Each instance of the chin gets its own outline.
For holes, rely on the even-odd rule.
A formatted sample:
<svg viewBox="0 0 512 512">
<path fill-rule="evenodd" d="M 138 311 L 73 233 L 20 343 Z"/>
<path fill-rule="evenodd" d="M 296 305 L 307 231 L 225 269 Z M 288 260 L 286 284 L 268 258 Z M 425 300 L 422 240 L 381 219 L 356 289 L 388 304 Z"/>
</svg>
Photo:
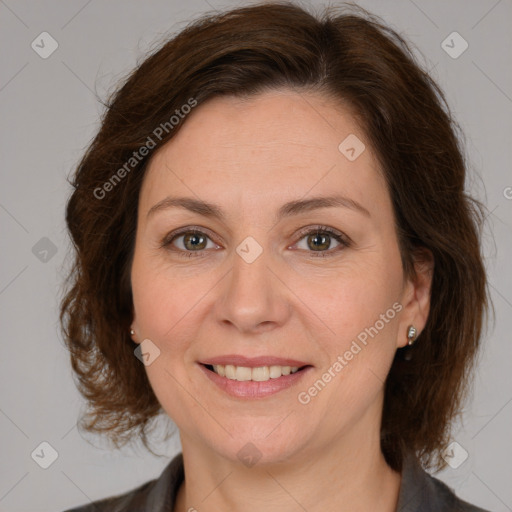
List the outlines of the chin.
<svg viewBox="0 0 512 512">
<path fill-rule="evenodd" d="M 220 440 L 211 440 L 212 450 L 229 460 L 250 467 L 256 464 L 261 467 L 263 465 L 272 465 L 286 462 L 294 458 L 307 444 L 303 433 L 299 438 L 299 432 L 303 432 L 303 429 L 296 428 L 290 429 L 290 425 L 283 425 L 282 429 L 276 427 L 282 419 L 278 421 L 273 420 L 263 422 L 259 426 L 236 423 L 231 423 L 231 429 L 232 437 L 227 434 Z"/>
</svg>

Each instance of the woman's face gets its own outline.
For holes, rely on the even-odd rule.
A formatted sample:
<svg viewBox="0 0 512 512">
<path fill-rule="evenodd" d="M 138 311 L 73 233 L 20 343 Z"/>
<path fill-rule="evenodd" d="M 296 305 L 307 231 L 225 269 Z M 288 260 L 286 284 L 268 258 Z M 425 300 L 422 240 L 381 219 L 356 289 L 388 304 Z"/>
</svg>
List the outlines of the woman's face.
<svg viewBox="0 0 512 512">
<path fill-rule="evenodd" d="M 142 353 L 149 353 L 146 372 L 161 406 L 179 427 L 182 437 L 231 460 L 247 456 L 265 462 L 295 460 L 344 440 L 351 449 L 357 450 L 357 440 L 379 432 L 384 382 L 397 347 L 405 345 L 408 324 L 422 328 L 413 284 L 404 279 L 390 198 L 364 134 L 349 113 L 321 95 L 283 90 L 261 94 L 246 100 L 229 97 L 211 99 L 191 112 L 180 132 L 152 157 L 140 194 L 134 259 L 131 274 L 134 305 L 134 339 L 142 344 Z M 334 198 L 328 206 L 320 204 L 319 198 Z M 206 364 L 216 364 L 216 374 Z"/>
</svg>

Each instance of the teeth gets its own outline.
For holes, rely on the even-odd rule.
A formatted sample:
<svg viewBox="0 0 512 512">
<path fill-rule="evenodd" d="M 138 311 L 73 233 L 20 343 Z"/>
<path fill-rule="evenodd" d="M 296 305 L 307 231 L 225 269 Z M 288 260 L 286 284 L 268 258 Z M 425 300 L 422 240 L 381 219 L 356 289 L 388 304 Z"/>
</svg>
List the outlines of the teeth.
<svg viewBox="0 0 512 512">
<path fill-rule="evenodd" d="M 289 375 L 291 372 L 291 367 L 289 366 L 282 366 L 281 369 L 282 375 Z"/>
<path fill-rule="evenodd" d="M 229 379 L 236 380 L 236 367 L 232 365 L 226 365 L 225 368 L 225 377 Z M 217 365 L 220 366 L 222 365 Z M 215 370 L 215 365 L 214 368 Z"/>
<path fill-rule="evenodd" d="M 239 381 L 246 381 L 251 380 L 251 375 L 252 373 L 251 368 L 238 366 L 234 368 L 236 368 L 235 375 L 235 379 Z"/>
<path fill-rule="evenodd" d="M 252 380 L 255 381 L 266 381 L 270 379 L 270 371 L 269 367 L 258 367 L 252 369 Z"/>
<path fill-rule="evenodd" d="M 255 381 L 262 382 L 288 375 L 298 371 L 299 367 L 281 366 L 270 366 L 256 367 L 252 368 L 248 367 L 229 365 L 213 365 L 213 369 L 219 376 L 238 381 Z"/>
<path fill-rule="evenodd" d="M 269 374 L 270 378 L 278 378 L 282 375 L 281 370 L 281 366 L 270 366 Z"/>
</svg>

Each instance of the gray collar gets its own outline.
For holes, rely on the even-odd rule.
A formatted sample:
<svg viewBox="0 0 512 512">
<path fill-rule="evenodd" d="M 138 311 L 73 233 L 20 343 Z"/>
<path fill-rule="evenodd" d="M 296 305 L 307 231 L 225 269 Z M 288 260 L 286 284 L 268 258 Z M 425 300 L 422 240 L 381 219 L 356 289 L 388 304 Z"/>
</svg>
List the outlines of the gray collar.
<svg viewBox="0 0 512 512">
<path fill-rule="evenodd" d="M 488 512 L 459 499 L 444 483 L 428 474 L 421 466 L 414 454 L 410 453 L 404 459 L 401 484 L 396 512 Z M 165 468 L 159 478 L 148 482 L 125 494 L 102 501 L 102 510 L 113 512 L 129 512 L 147 510 L 154 512 L 172 512 L 179 488 L 184 479 L 184 469 L 182 453 L 178 453 Z M 94 504 L 67 511 L 70 512 L 86 512 L 97 510 Z"/>
</svg>

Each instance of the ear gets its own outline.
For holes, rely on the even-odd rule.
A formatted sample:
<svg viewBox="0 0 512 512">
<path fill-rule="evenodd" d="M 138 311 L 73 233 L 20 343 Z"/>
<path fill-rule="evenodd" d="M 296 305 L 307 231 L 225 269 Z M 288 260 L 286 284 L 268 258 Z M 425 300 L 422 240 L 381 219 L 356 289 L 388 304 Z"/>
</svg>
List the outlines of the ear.
<svg viewBox="0 0 512 512">
<path fill-rule="evenodd" d="M 430 309 L 430 303 L 431 287 L 434 269 L 434 258 L 430 250 L 426 248 L 417 248 L 413 255 L 414 275 L 405 280 L 402 296 L 402 301 L 403 309 L 401 314 L 398 332 L 397 349 L 408 344 L 407 334 L 409 326 L 415 326 L 418 337 L 423 330 L 427 321 Z"/>
</svg>

